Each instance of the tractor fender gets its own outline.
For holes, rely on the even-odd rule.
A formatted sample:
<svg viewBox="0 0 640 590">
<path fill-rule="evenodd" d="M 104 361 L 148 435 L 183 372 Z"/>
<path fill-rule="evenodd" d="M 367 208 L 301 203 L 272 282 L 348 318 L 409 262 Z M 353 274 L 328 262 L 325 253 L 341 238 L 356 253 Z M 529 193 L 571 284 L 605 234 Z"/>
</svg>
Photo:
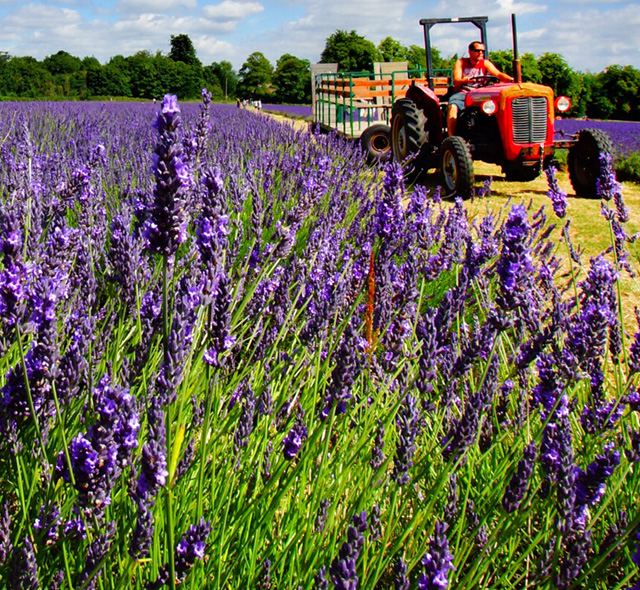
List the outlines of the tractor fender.
<svg viewBox="0 0 640 590">
<path fill-rule="evenodd" d="M 435 93 L 428 85 L 414 82 L 408 89 L 406 94 L 406 98 L 411 99 L 424 113 L 427 119 L 427 126 L 429 134 L 429 143 L 433 145 L 439 146 L 443 139 L 443 117 L 439 98 Z"/>
</svg>

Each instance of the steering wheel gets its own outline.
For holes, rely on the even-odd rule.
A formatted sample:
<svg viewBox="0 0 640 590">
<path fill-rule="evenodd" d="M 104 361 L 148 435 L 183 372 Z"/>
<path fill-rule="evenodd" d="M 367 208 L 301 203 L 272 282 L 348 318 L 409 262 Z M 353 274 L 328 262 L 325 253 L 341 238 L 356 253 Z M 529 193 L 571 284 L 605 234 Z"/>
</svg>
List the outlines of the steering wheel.
<svg viewBox="0 0 640 590">
<path fill-rule="evenodd" d="M 471 89 L 483 87 L 501 82 L 497 76 L 491 75 L 481 75 L 469 78 L 469 82 L 466 83 L 462 86 L 467 89 Z"/>
</svg>

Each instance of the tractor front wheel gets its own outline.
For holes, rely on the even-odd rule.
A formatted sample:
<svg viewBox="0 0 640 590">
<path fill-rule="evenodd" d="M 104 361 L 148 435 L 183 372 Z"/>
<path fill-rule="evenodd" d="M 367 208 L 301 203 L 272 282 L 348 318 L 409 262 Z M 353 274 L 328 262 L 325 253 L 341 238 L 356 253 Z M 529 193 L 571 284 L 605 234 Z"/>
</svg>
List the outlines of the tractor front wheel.
<svg viewBox="0 0 640 590">
<path fill-rule="evenodd" d="M 606 168 L 603 156 L 612 152 L 612 142 L 604 132 L 594 129 L 581 129 L 577 135 L 577 141 L 569 149 L 567 161 L 570 180 L 577 196 L 588 198 L 598 198 L 598 180 L 603 178 L 606 173 Z"/>
<path fill-rule="evenodd" d="M 465 141 L 459 136 L 453 136 L 445 139 L 441 148 L 441 168 L 443 180 L 443 191 L 446 196 L 458 196 L 463 199 L 467 199 L 473 196 L 474 175 L 473 168 L 473 161 L 468 147 Z"/>
<path fill-rule="evenodd" d="M 371 164 L 381 161 L 386 161 L 391 155 L 391 130 L 389 126 L 385 124 L 380 123 L 369 126 L 363 133 L 360 138 L 360 144 L 367 157 L 367 161 Z"/>
</svg>

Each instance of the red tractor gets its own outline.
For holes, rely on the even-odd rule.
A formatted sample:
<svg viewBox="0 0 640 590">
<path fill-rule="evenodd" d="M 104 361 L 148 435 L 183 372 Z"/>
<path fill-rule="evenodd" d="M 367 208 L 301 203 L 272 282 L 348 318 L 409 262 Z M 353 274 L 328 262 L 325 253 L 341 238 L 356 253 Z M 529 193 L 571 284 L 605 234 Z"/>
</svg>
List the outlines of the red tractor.
<svg viewBox="0 0 640 590">
<path fill-rule="evenodd" d="M 604 173 L 602 154 L 612 152 L 610 139 L 600 131 L 586 128 L 564 141 L 554 141 L 555 112 L 565 112 L 571 107 L 570 99 L 563 97 L 554 98 L 552 89 L 542 85 L 522 82 L 518 58 L 514 16 L 512 16 L 514 47 L 514 83 L 505 83 L 493 76 L 483 76 L 473 79 L 465 98 L 465 109 L 459 114 L 454 136 L 448 137 L 446 127 L 447 98 L 452 92 L 452 80 L 434 75 L 431 53 L 430 29 L 440 23 L 471 23 L 479 29 L 482 43 L 487 47 L 486 25 L 488 17 L 422 19 L 426 50 L 428 83 L 412 83 L 404 97 L 394 102 L 391 123 L 391 145 L 394 159 L 405 164 L 406 174 L 412 179 L 432 168 L 440 168 L 443 179 L 442 189 L 448 196 L 472 197 L 474 181 L 473 159 L 499 165 L 508 180 L 530 181 L 538 177 L 543 167 L 551 161 L 557 148 L 568 148 L 568 166 L 571 183 L 577 195 L 592 198 L 597 196 L 597 181 Z"/>
</svg>

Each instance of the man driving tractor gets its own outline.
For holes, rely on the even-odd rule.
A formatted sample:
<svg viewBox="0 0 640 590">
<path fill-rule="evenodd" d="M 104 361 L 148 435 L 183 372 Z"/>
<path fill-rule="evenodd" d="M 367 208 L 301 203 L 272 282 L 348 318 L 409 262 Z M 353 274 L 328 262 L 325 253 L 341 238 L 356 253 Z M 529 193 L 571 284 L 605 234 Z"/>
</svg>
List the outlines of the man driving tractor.
<svg viewBox="0 0 640 590">
<path fill-rule="evenodd" d="M 465 86 L 473 83 L 474 78 L 490 75 L 494 76 L 504 82 L 512 82 L 513 78 L 509 75 L 502 72 L 490 61 L 484 58 L 485 51 L 485 47 L 483 43 L 479 41 L 474 41 L 468 45 L 469 56 L 458 59 L 454 66 L 453 77 L 454 92 L 449 99 L 448 103 L 447 118 L 447 131 L 449 136 L 455 135 L 456 124 L 459 111 L 464 110 L 465 96 L 467 91 Z"/>
</svg>

